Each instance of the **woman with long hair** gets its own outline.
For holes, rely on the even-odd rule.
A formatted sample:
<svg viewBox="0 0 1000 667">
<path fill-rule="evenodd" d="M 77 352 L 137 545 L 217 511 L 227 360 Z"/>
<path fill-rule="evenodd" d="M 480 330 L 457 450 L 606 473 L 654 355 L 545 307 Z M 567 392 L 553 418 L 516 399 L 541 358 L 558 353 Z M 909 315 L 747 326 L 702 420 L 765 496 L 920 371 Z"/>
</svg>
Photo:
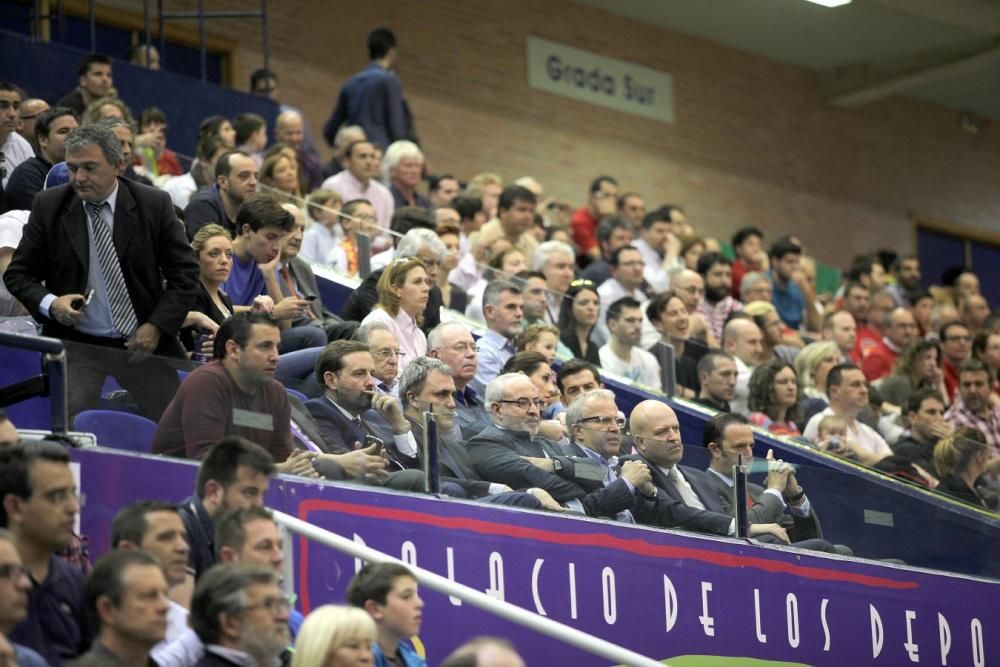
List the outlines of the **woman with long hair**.
<svg viewBox="0 0 1000 667">
<path fill-rule="evenodd" d="M 678 395 L 687 398 L 696 398 L 700 391 L 700 383 L 698 379 L 696 358 L 685 354 L 687 343 L 691 335 L 691 318 L 683 299 L 671 292 L 663 292 L 653 297 L 645 306 L 645 313 L 650 322 L 661 334 L 661 339 L 649 350 L 656 355 L 658 346 L 665 344 L 672 346 Z"/>
<path fill-rule="evenodd" d="M 980 477 L 987 472 L 996 472 L 1000 467 L 1000 459 L 986 442 L 985 436 L 978 430 L 970 427 L 959 427 L 953 434 L 939 441 L 934 450 L 934 462 L 941 482 L 936 490 L 961 500 L 993 510 L 997 508 L 997 498 L 982 491 L 977 484 Z"/>
<path fill-rule="evenodd" d="M 226 229 L 216 224 L 210 224 L 199 229 L 191 243 L 191 247 L 199 267 L 199 288 L 179 336 L 182 343 L 189 352 L 211 356 L 212 337 L 220 324 L 234 312 L 234 307 L 230 297 L 220 288 L 230 275 L 233 262 L 232 237 Z M 202 336 L 202 350 L 194 350 L 194 344 Z"/>
<path fill-rule="evenodd" d="M 575 357 L 600 365 L 598 346 L 591 337 L 600 313 L 600 300 L 596 284 L 589 280 L 582 279 L 572 281 L 565 295 L 564 304 L 560 311 L 558 327 L 560 331 L 560 339 Z"/>
<path fill-rule="evenodd" d="M 199 125 L 198 134 L 199 140 L 208 136 L 218 136 L 227 147 L 231 149 L 235 148 L 236 142 L 236 132 L 228 118 L 220 115 L 213 115 L 203 119 Z"/>
<path fill-rule="evenodd" d="M 933 340 L 917 340 L 906 348 L 897 358 L 890 376 L 883 379 L 878 388 L 884 400 L 896 406 L 903 406 L 912 392 L 925 387 L 937 390 L 944 398 L 947 406 L 949 394 L 945 388 L 941 366 L 941 353 L 939 341 Z"/>
<path fill-rule="evenodd" d="M 331 605 L 323 605 L 312 611 L 305 619 L 296 637 L 295 648 L 290 667 L 370 667 L 373 663 L 373 647 L 377 639 L 376 626 L 370 615 L 363 608 Z"/>
<path fill-rule="evenodd" d="M 412 257 L 392 262 L 386 267 L 376 286 L 378 297 L 375 307 L 362 321 L 362 325 L 377 321 L 386 324 L 396 337 L 402 353 L 399 365 L 400 376 L 412 360 L 427 354 L 427 339 L 420 327 L 429 296 L 431 284 L 425 265 L 420 259 Z"/>
<path fill-rule="evenodd" d="M 748 408 L 751 412 L 749 418 L 751 422 L 777 435 L 796 436 L 801 435 L 799 425 L 804 423 L 802 411 L 799 404 L 802 399 L 795 370 L 792 365 L 782 359 L 773 359 L 755 368 L 749 382 Z"/>
<path fill-rule="evenodd" d="M 807 423 L 812 416 L 822 411 L 828 406 L 827 387 L 827 377 L 831 369 L 841 361 L 842 356 L 838 347 L 834 341 L 818 341 L 807 345 L 800 351 L 795 360 L 794 364 L 800 388 L 804 397 L 802 405 L 804 412 L 803 420 Z"/>
</svg>

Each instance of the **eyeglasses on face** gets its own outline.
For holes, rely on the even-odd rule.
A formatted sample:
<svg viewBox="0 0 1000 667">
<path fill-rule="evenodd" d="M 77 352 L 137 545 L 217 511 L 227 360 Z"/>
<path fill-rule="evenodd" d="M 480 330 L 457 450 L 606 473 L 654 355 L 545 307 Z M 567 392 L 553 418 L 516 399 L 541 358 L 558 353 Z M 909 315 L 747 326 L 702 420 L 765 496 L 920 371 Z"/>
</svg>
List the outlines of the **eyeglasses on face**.
<svg viewBox="0 0 1000 667">
<path fill-rule="evenodd" d="M 531 399 L 524 397 L 516 399 L 502 399 L 496 402 L 500 403 L 513 404 L 522 409 L 527 409 L 532 405 L 539 409 L 540 409 L 544 406 L 544 402 L 540 399 Z"/>
<path fill-rule="evenodd" d="M 613 424 L 620 430 L 624 429 L 626 423 L 625 419 L 620 417 L 598 416 L 591 416 L 580 420 L 581 423 L 592 423 L 600 425 L 603 428 L 610 428 Z"/>
<path fill-rule="evenodd" d="M 21 577 L 30 579 L 31 575 L 30 571 L 26 566 L 13 563 L 8 563 L 0 565 L 0 579 L 6 579 L 14 581 Z"/>
</svg>

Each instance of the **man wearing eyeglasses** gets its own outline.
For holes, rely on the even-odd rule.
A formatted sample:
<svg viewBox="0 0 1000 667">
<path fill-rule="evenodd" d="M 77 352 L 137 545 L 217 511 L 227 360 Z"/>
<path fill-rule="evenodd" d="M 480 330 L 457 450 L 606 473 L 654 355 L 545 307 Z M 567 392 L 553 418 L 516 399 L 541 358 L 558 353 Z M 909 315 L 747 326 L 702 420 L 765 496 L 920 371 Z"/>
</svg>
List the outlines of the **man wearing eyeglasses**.
<svg viewBox="0 0 1000 667">
<path fill-rule="evenodd" d="M 351 338 L 367 345 L 374 361 L 375 392 L 398 396 L 398 381 L 400 359 L 406 355 L 400 349 L 399 341 L 384 323 L 378 322 L 371 322 L 358 328 Z"/>
<path fill-rule="evenodd" d="M 476 344 L 468 328 L 459 322 L 448 322 L 440 325 L 428 334 L 428 353 L 430 357 L 439 359 L 450 367 L 455 389 L 454 398 L 455 404 L 456 422 L 464 437 L 473 437 L 491 425 L 491 421 L 481 397 L 470 385 L 477 372 L 478 364 Z"/>
<path fill-rule="evenodd" d="M 169 606 L 168 585 L 159 561 L 153 556 L 143 551 L 130 551 L 114 550 L 98 560 L 88 579 L 86 588 L 88 612 L 97 623 L 99 635 L 88 652 L 73 663 L 74 667 L 100 667 L 111 664 L 143 665 L 148 663 L 150 650 L 165 638 Z"/>
<path fill-rule="evenodd" d="M 205 646 L 205 654 L 196 667 L 273 667 L 289 644 L 288 624 L 290 604 L 280 588 L 278 575 L 268 567 L 245 563 L 216 565 L 202 577 L 195 590 L 191 607 L 191 625 Z"/>
<path fill-rule="evenodd" d="M 613 517 L 633 507 L 634 499 L 625 484 L 605 486 L 605 475 L 597 462 L 567 456 L 552 442 L 537 436 L 541 419 L 540 412 L 543 403 L 535 386 L 526 375 L 512 373 L 499 376 L 486 387 L 486 402 L 493 424 L 468 442 L 468 446 L 475 470 L 482 479 L 504 484 L 516 490 L 542 488 L 564 507 L 593 516 Z"/>
<path fill-rule="evenodd" d="M 24 566 L 13 541 L 13 535 L 5 529 L 0 529 L 0 637 L 7 637 L 16 625 L 27 617 L 27 608 L 28 594 L 32 586 L 30 571 Z M 46 667 L 46 662 L 36 651 L 19 644 L 12 644 L 15 660 L 20 667 Z"/>
<path fill-rule="evenodd" d="M 949 400 L 954 401 L 958 387 L 958 368 L 970 357 L 972 337 L 967 327 L 959 322 L 949 322 L 941 327 L 939 337 L 941 344 L 941 364 L 943 377 Z"/>
<path fill-rule="evenodd" d="M 649 297 L 643 290 L 644 281 L 643 272 L 645 265 L 642 255 L 635 246 L 627 245 L 612 252 L 608 258 L 611 269 L 611 277 L 596 288 L 600 298 L 601 310 L 593 337 L 598 346 L 605 344 L 611 337 L 606 320 L 608 310 L 611 304 L 624 297 L 630 297 L 641 304 L 648 303 Z M 660 334 L 643 313 L 642 320 L 642 335 L 640 346 L 644 349 L 650 348 L 660 340 Z"/>
<path fill-rule="evenodd" d="M 75 521 L 80 505 L 68 454 L 61 444 L 44 441 L 0 450 L 0 526 L 10 530 L 14 544 L 31 577 L 31 589 L 28 594 L 28 616 L 9 633 L 10 640 L 34 649 L 53 667 L 75 658 L 89 646 L 90 638 L 84 618 L 85 611 L 84 576 L 80 569 L 56 557 L 55 553 L 71 543 Z"/>
</svg>

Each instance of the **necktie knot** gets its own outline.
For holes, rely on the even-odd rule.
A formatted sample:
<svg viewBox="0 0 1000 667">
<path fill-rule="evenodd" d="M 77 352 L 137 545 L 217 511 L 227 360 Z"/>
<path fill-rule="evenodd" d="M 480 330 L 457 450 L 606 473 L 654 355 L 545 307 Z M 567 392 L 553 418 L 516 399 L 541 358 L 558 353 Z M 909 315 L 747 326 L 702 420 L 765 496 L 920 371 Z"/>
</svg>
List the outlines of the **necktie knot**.
<svg viewBox="0 0 1000 667">
<path fill-rule="evenodd" d="M 107 203 L 105 202 L 86 202 L 85 205 L 89 215 L 94 219 L 101 220 L 101 214 Z"/>
</svg>

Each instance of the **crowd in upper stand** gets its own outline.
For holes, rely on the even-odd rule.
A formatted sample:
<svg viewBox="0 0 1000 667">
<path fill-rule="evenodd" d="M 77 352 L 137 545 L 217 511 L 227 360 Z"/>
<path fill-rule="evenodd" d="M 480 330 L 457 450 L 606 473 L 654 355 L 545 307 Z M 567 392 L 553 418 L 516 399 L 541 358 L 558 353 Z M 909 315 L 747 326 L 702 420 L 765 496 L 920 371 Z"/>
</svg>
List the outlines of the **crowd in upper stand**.
<svg viewBox="0 0 1000 667">
<path fill-rule="evenodd" d="M 0 82 L 0 167 L 3 177 L 0 253 L 2 329 L 55 336 L 68 342 L 71 415 L 97 407 L 108 375 L 128 392 L 122 405 L 157 423 L 152 452 L 207 462 L 222 442 L 255 442 L 256 474 L 284 473 L 422 492 L 424 412 L 437 413 L 443 495 L 723 535 L 735 535 L 729 473 L 738 456 L 751 456 L 755 426 L 994 511 L 1000 463 L 1000 316 L 980 293 L 978 275 L 967 267 L 954 267 L 927 291 L 916 256 L 863 248 L 832 295 L 818 292 L 818 266 L 798 237 L 744 225 L 724 241 L 701 235 L 680 205 L 646 206 L 649 199 L 607 175 L 594 177 L 579 208 L 548 197 L 535 177 L 506 182 L 497 174 L 430 174 L 397 74 L 395 36 L 380 28 L 369 36 L 370 65 L 345 84 L 323 133 L 335 156 L 323 165 L 302 112 L 283 104 L 269 144 L 267 122 L 252 113 L 203 120 L 188 172 L 168 145 L 164 112 L 148 107 L 136 119 L 113 87 L 112 60 L 92 53 L 79 64 L 79 86 L 50 108 L 11 83 Z M 790 465 L 768 458 L 763 484 L 751 486 L 751 533 L 759 539 L 837 554 L 852 550 L 824 539 L 812 503 Z M 665 386 L 710 412 L 702 440 L 712 463 L 703 471 L 684 465 L 678 418 L 663 400 L 647 400 L 624 416 L 601 378 L 614 377 L 657 392 Z M 198 577 L 217 559 L 209 542 L 197 548 L 193 528 L 210 531 L 228 506 L 209 507 L 201 479 L 186 531 Z M 336 313 L 324 305 L 313 266 L 358 278 L 364 263 L 372 269 Z M 48 555 L 71 544 L 49 535 L 24 559 L 40 596 L 50 578 Z M 82 647 L 40 643 L 14 632 L 56 665 Z M 30 500 L 39 480 L 16 486 L 0 463 L 0 493 Z M 261 69 L 252 76 L 251 91 L 278 99 L 277 74 Z M 63 463 L 49 451 L 19 463 L 21 472 Z M 380 628 L 377 643 L 408 665 L 408 645 L 385 639 Z M 273 586 L 266 574 L 243 573 L 245 586 Z M 153 67 L 154 48 L 135 50 L 132 62 Z M 12 425 L 0 418 L 0 440 L 17 441 Z M 5 510 L 15 546 L 22 546 L 12 509 Z M 202 645 L 228 645 L 194 625 Z M 222 494 L 236 483 L 233 470 L 215 484 Z M 113 622 L 96 597 L 102 629 Z M 144 562 L 120 562 L 116 573 Z"/>
</svg>

